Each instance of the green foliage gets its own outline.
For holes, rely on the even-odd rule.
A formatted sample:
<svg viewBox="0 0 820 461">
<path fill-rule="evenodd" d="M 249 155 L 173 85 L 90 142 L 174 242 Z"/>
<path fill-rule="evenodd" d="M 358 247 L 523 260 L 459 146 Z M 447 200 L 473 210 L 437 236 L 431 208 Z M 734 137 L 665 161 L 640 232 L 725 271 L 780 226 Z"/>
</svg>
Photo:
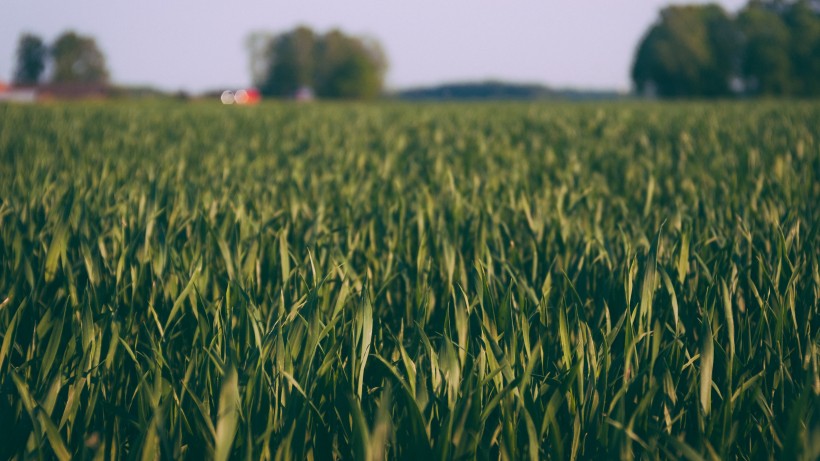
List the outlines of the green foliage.
<svg viewBox="0 0 820 461">
<path fill-rule="evenodd" d="M 256 83 L 264 94 L 280 97 L 293 97 L 300 88 L 311 88 L 317 96 L 324 98 L 367 99 L 377 97 L 382 90 L 386 61 L 380 46 L 374 41 L 350 37 L 337 30 L 319 36 L 306 26 L 271 38 L 261 34 L 252 34 L 248 42 Z"/>
<path fill-rule="evenodd" d="M 269 95 L 291 97 L 301 88 L 313 86 L 315 71 L 315 49 L 317 45 L 317 38 L 313 31 L 305 27 L 299 27 L 293 31 L 279 36 L 271 40 L 268 45 L 270 55 L 270 59 L 268 74 L 264 76 L 260 86 L 263 92 Z"/>
<path fill-rule="evenodd" d="M 45 44 L 40 37 L 32 34 L 23 34 L 19 40 L 16 56 L 17 57 L 13 80 L 15 84 L 22 85 L 32 85 L 38 83 L 45 69 L 46 61 L 48 50 Z"/>
<path fill-rule="evenodd" d="M 694 95 L 709 96 L 724 96 L 730 94 L 733 57 L 737 54 L 738 38 L 733 22 L 723 9 L 716 5 L 699 6 L 671 6 L 661 10 L 659 23 L 654 25 L 639 46 L 632 72 L 633 79 L 639 92 L 656 91 L 660 97 L 677 97 Z"/>
<path fill-rule="evenodd" d="M 728 96 L 733 94 L 819 96 L 820 91 L 820 9 L 816 1 L 752 1 L 733 19 L 717 5 L 673 6 L 662 9 L 659 21 L 651 27 L 637 49 L 631 77 L 638 91 L 666 97 L 698 96 L 703 97 Z"/>
<path fill-rule="evenodd" d="M 762 104 L 463 105 L 263 105 L 251 107 L 157 103 L 0 106 L 0 418 L 0 458 L 255 459 L 817 459 L 820 445 L 818 300 L 820 296 L 820 152 L 818 103 Z"/>
<path fill-rule="evenodd" d="M 809 2 L 798 2 L 787 12 L 786 21 L 791 30 L 790 53 L 793 78 L 794 94 L 801 95 L 820 95 L 820 3 L 815 0 L 813 4 Z"/>
<path fill-rule="evenodd" d="M 738 21 L 745 38 L 745 53 L 743 61 L 743 74 L 750 92 L 777 95 L 787 95 L 792 93 L 792 70 L 788 52 L 790 37 L 790 32 L 789 28 L 778 12 L 753 4 L 741 12 Z"/>
<path fill-rule="evenodd" d="M 52 80 L 56 83 L 106 83 L 108 79 L 108 72 L 103 54 L 92 37 L 79 35 L 72 31 L 67 31 L 58 37 L 53 45 L 51 50 L 54 62 L 54 68 Z"/>
</svg>

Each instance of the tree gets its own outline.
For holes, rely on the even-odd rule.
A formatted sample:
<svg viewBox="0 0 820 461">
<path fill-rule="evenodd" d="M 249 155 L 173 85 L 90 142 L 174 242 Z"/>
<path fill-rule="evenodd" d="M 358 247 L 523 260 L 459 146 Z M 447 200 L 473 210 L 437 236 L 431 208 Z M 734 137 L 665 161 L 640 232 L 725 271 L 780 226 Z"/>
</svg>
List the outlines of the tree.
<svg viewBox="0 0 820 461">
<path fill-rule="evenodd" d="M 820 1 L 806 1 L 796 2 L 785 15 L 785 22 L 791 31 L 789 51 L 794 93 L 803 96 L 813 96 L 820 95 Z"/>
<path fill-rule="evenodd" d="M 92 37 L 83 36 L 71 31 L 62 34 L 55 42 L 52 48 L 52 56 L 54 60 L 54 67 L 53 82 L 58 83 L 107 83 L 109 75 L 103 54 Z"/>
<path fill-rule="evenodd" d="M 639 92 L 655 91 L 659 95 L 665 97 L 700 96 L 723 96 L 731 94 L 731 83 L 735 70 L 739 37 L 731 19 L 723 9 L 716 5 L 699 6 L 673 6 L 663 9 L 660 14 L 660 21 L 654 25 L 640 43 L 632 69 L 632 78 Z"/>
<path fill-rule="evenodd" d="M 820 95 L 820 2 L 813 0 L 788 1 L 782 0 L 754 0 L 748 4 L 738 16 L 737 21 L 744 38 L 743 64 L 742 69 L 748 92 L 752 94 L 809 96 Z"/>
<path fill-rule="evenodd" d="M 796 96 L 820 96 L 820 0 L 751 0 L 735 18 L 731 18 L 716 5 L 672 7 L 662 10 L 660 21 L 652 27 L 639 45 L 631 75 L 638 91 L 643 93 L 654 91 L 661 96 L 670 97 L 693 96 L 719 96 L 740 92 L 753 95 Z M 734 88 L 732 82 L 742 83 Z"/>
<path fill-rule="evenodd" d="M 263 94 L 280 97 L 292 97 L 301 87 L 311 87 L 317 96 L 325 98 L 344 98 L 351 99 L 376 97 L 381 93 L 386 62 L 382 49 L 375 41 L 348 36 L 336 29 L 324 35 L 318 35 L 308 28 L 303 26 L 292 31 L 268 38 L 266 47 L 262 45 L 265 35 L 257 32 L 248 38 L 252 70 L 266 68 L 266 72 L 253 76 Z"/>
<path fill-rule="evenodd" d="M 20 38 L 17 50 L 17 60 L 13 80 L 15 84 L 22 85 L 33 85 L 38 83 L 45 69 L 47 54 L 48 56 L 48 49 L 41 38 L 32 34 L 23 34 Z"/>
<path fill-rule="evenodd" d="M 268 73 L 260 89 L 265 93 L 270 95 L 284 97 L 293 96 L 301 87 L 312 86 L 313 82 L 316 57 L 317 37 L 311 29 L 303 26 L 292 31 L 273 38 L 269 44 L 268 51 L 270 56 Z"/>
<path fill-rule="evenodd" d="M 379 95 L 383 85 L 383 75 L 386 68 L 386 59 L 382 50 L 378 43 L 374 41 L 367 41 L 345 36 L 342 32 L 335 30 L 325 35 L 319 44 L 317 64 L 316 82 L 316 92 L 320 97 L 354 99 L 370 99 Z"/>
<path fill-rule="evenodd" d="M 270 68 L 270 44 L 274 37 L 272 34 L 264 31 L 255 31 L 248 35 L 245 45 L 250 57 L 250 70 L 253 84 L 258 87 L 263 86 Z"/>
<path fill-rule="evenodd" d="M 787 95 L 792 93 L 792 85 L 791 64 L 789 54 L 790 31 L 778 12 L 783 7 L 781 2 L 767 6 L 762 3 L 752 2 L 738 15 L 738 23 L 744 38 L 744 44 L 742 56 L 742 70 L 746 91 L 751 94 Z"/>
</svg>

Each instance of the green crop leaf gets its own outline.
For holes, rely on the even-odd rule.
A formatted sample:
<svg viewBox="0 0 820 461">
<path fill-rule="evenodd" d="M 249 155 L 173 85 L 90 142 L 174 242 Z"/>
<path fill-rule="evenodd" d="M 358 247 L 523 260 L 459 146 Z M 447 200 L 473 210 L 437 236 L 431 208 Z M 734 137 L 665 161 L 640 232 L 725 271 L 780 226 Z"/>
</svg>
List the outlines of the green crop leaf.
<svg viewBox="0 0 820 461">
<path fill-rule="evenodd" d="M 714 341 L 711 326 L 708 318 L 704 318 L 702 333 L 700 356 L 700 367 L 699 371 L 700 379 L 700 403 L 704 414 L 708 416 L 711 410 L 712 376 L 714 361 Z"/>
<path fill-rule="evenodd" d="M 66 256 L 69 232 L 67 227 L 65 225 L 61 225 L 56 229 L 50 245 L 49 246 L 45 266 L 45 282 L 51 282 L 55 277 L 58 270 L 60 259 L 65 260 Z"/>
<path fill-rule="evenodd" d="M 223 379 L 223 383 L 219 396 L 219 412 L 218 410 L 214 447 L 215 445 L 214 458 L 215 461 L 225 461 L 229 458 L 234 441 L 239 421 L 240 399 L 239 393 L 238 376 L 236 370 L 231 368 Z"/>
</svg>

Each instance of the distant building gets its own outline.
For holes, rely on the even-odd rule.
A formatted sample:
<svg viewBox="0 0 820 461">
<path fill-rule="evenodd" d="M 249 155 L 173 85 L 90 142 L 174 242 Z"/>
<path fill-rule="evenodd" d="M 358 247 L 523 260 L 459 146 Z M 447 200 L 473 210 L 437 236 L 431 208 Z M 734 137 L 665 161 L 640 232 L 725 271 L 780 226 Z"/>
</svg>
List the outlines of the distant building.
<svg viewBox="0 0 820 461">
<path fill-rule="evenodd" d="M 30 88 L 17 88 L 4 83 L 0 81 L 0 102 L 31 103 L 35 102 L 37 99 L 37 92 Z"/>
<path fill-rule="evenodd" d="M 103 99 L 111 96 L 111 89 L 107 85 L 92 83 L 73 83 L 49 84 L 30 86 L 11 86 L 0 82 L 0 101 L 27 103 L 31 103 L 40 101 L 61 100 L 74 100 Z"/>
</svg>

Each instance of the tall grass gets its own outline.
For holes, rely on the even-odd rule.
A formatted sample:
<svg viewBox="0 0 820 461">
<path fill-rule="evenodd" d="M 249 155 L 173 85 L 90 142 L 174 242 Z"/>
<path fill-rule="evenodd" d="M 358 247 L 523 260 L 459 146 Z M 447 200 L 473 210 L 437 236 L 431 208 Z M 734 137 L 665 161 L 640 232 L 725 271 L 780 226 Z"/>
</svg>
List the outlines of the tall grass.
<svg viewBox="0 0 820 461">
<path fill-rule="evenodd" d="M 708 104 L 516 105 L 264 105 L 254 108 L 119 103 L 0 108 L 0 459 L 253 459 L 817 459 L 820 455 L 818 298 L 820 294 L 820 105 L 814 103 Z"/>
</svg>

